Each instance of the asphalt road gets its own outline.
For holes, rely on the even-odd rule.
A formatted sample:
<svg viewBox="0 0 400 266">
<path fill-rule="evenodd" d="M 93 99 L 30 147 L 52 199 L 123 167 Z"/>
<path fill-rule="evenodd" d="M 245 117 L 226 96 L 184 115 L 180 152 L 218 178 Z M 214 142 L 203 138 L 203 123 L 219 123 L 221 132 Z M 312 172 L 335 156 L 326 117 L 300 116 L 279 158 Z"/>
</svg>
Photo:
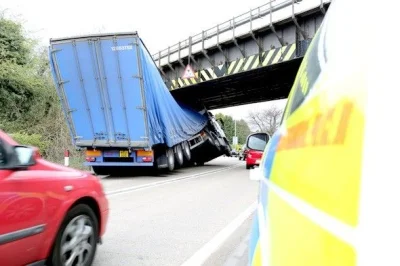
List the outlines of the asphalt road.
<svg viewBox="0 0 400 266">
<path fill-rule="evenodd" d="M 248 179 L 248 173 L 243 162 L 239 162 L 237 158 L 226 158 L 222 157 L 209 163 L 202 167 L 195 167 L 182 169 L 173 174 L 161 176 L 152 176 L 144 172 L 128 177 L 111 177 L 101 178 L 110 202 L 110 216 L 106 234 L 103 239 L 103 244 L 98 247 L 94 266 L 141 265 L 155 265 L 159 266 L 180 265 L 246 265 L 247 252 L 246 245 L 251 223 L 251 216 L 257 196 L 258 183 Z M 239 258 L 241 253 L 243 258 Z"/>
</svg>

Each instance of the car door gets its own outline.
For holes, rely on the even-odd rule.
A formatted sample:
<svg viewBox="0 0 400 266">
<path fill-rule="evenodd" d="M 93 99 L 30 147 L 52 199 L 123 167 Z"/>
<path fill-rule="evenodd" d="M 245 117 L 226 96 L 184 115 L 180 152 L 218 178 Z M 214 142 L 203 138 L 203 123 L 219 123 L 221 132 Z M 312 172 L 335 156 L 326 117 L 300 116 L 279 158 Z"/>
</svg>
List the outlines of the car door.
<svg viewBox="0 0 400 266">
<path fill-rule="evenodd" d="M 12 147 L 0 139 L 0 259 L 1 265 L 13 266 L 14 265 L 19 266 L 28 264 L 38 260 L 38 255 L 41 250 L 41 244 L 45 227 L 45 214 L 44 210 L 45 200 L 42 193 L 40 193 L 40 183 L 36 183 L 27 182 L 32 171 L 24 170 L 19 171 L 7 169 L 10 161 L 10 155 L 13 151 Z"/>
</svg>

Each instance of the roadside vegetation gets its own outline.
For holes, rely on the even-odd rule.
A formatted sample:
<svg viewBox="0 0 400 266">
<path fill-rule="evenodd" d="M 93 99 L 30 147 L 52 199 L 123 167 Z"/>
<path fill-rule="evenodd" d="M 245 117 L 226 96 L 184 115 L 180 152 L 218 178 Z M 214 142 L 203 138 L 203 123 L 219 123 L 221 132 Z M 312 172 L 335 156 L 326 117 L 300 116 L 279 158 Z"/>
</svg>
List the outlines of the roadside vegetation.
<svg viewBox="0 0 400 266">
<path fill-rule="evenodd" d="M 71 153 L 71 166 L 78 168 L 83 168 L 82 163 L 83 159 L 81 152 L 75 151 L 72 144 L 52 79 L 49 66 L 47 47 L 40 47 L 35 40 L 28 37 L 21 23 L 15 20 L 6 18 L 4 15 L 0 15 L 0 128 L 21 144 L 39 147 L 43 157 L 57 163 L 63 163 L 64 149 L 69 149 Z"/>
</svg>

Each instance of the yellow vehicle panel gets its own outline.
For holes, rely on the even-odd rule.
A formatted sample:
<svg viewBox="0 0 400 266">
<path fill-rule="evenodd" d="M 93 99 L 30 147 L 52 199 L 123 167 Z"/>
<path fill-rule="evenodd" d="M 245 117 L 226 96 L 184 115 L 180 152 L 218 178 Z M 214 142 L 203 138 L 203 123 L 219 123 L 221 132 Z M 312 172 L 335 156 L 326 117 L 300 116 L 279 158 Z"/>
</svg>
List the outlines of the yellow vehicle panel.
<svg viewBox="0 0 400 266">
<path fill-rule="evenodd" d="M 358 244 L 357 232 L 360 216 L 360 204 L 363 168 L 363 152 L 364 146 L 366 102 L 367 98 L 364 65 L 352 69 L 328 64 L 336 59 L 326 49 L 327 22 L 324 21 L 305 55 L 287 102 L 281 127 L 272 137 L 267 146 L 259 170 L 260 188 L 258 209 L 254 221 L 249 248 L 249 265 L 296 266 L 352 266 L 358 263 Z"/>
</svg>

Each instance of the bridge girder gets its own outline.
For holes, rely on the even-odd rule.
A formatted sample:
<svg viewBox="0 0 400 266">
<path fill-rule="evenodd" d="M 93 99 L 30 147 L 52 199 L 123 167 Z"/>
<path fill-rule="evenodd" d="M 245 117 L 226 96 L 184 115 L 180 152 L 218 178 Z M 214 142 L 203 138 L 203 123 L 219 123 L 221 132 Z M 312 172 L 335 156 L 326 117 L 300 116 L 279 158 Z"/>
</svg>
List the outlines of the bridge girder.
<svg viewBox="0 0 400 266">
<path fill-rule="evenodd" d="M 201 40 L 193 40 L 194 37 L 189 38 L 187 42 L 180 42 L 177 49 L 169 47 L 166 53 L 160 52 L 153 57 L 163 75 L 166 84 L 176 98 L 186 101 L 189 94 L 203 101 L 206 106 L 212 109 L 270 100 L 286 98 L 295 77 L 300 62 L 319 27 L 322 22 L 330 1 L 321 0 L 320 5 L 295 13 L 296 0 L 286 0 L 292 4 L 285 7 L 292 8 L 284 20 L 273 21 L 273 12 L 269 13 L 258 8 L 258 14 L 265 14 L 258 18 L 252 9 L 249 13 L 249 19 L 250 29 L 239 35 L 236 33 L 246 24 L 238 22 L 239 26 L 235 25 L 235 19 L 228 21 L 232 27 L 232 36 L 221 41 L 223 34 L 231 34 L 224 23 L 216 26 L 214 33 L 213 29 L 201 32 Z M 196 62 L 192 66 L 195 70 L 195 78 L 181 79 L 185 66 L 190 62 Z M 265 19 L 263 26 L 255 27 L 257 19 Z M 173 52 L 177 53 L 175 61 Z M 221 28 L 226 30 L 221 34 Z M 255 92 L 261 95 L 253 96 Z"/>
</svg>

